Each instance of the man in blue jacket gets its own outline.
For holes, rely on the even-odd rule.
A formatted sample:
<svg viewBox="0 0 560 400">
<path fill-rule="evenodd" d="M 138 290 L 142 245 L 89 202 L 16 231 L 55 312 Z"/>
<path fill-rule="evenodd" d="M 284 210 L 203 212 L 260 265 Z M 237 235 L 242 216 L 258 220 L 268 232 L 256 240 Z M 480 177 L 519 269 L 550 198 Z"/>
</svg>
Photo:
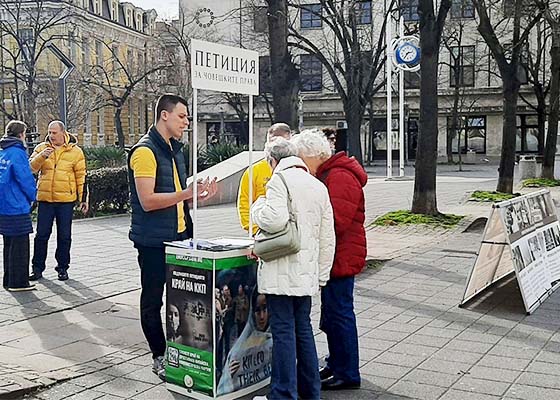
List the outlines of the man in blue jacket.
<svg viewBox="0 0 560 400">
<path fill-rule="evenodd" d="M 30 285 L 28 280 L 30 251 L 29 234 L 33 231 L 30 214 L 31 204 L 36 198 L 36 188 L 35 181 L 32 175 L 25 147 L 25 133 L 27 128 L 24 122 L 14 120 L 7 124 L 5 134 L 0 140 L 0 232 L 3 236 L 4 247 L 3 252 L 3 263 L 4 267 L 3 282 L 3 287 L 9 291 L 25 291 L 35 289 L 34 285 Z"/>
</svg>

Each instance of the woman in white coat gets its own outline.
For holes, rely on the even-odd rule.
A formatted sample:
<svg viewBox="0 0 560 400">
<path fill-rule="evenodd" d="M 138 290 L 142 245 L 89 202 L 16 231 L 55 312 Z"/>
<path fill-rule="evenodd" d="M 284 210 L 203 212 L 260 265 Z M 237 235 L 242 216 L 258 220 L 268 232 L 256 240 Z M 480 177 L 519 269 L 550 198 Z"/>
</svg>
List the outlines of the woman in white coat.
<svg viewBox="0 0 560 400">
<path fill-rule="evenodd" d="M 273 340 L 273 355 L 271 379 L 271 391 L 268 396 L 269 400 L 290 400 L 303 399 L 320 400 L 320 383 L 317 354 L 310 321 L 311 299 L 328 281 L 334 255 L 335 242 L 333 214 L 327 189 L 322 183 L 310 174 L 304 162 L 296 156 L 297 150 L 293 143 L 279 138 L 265 147 L 265 154 L 274 173 L 267 185 L 266 196 L 258 198 L 251 208 L 251 218 L 260 229 L 272 233 L 282 230 L 288 222 L 288 189 L 292 198 L 292 207 L 296 215 L 301 238 L 301 249 L 298 253 L 260 264 L 257 275 L 259 292 L 266 294 Z M 278 174 L 285 178 L 286 186 Z"/>
</svg>

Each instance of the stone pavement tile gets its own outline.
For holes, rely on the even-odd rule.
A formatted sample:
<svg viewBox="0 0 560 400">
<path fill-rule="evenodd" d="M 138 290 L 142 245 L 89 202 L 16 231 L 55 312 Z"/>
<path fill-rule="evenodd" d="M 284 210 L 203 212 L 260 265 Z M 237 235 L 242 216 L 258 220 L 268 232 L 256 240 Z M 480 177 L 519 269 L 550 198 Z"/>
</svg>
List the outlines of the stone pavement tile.
<svg viewBox="0 0 560 400">
<path fill-rule="evenodd" d="M 383 393 L 379 395 L 380 396 L 373 399 L 377 400 L 409 400 L 413 398 L 407 396 L 389 393 Z"/>
<path fill-rule="evenodd" d="M 133 400 L 161 400 L 182 399 L 187 399 L 184 397 L 182 397 L 167 390 L 164 384 L 160 384 L 153 387 L 131 398 Z"/>
<path fill-rule="evenodd" d="M 401 378 L 411 371 L 412 369 L 411 367 L 407 367 L 395 365 L 380 363 L 376 361 L 372 361 L 362 368 L 360 372 L 364 375 L 371 376 L 375 376 L 394 379 L 397 380 Z"/>
<path fill-rule="evenodd" d="M 44 334 L 37 334 L 39 335 L 28 336 L 20 339 L 16 339 L 3 344 L 13 348 L 24 350 L 26 354 L 45 352 L 65 345 L 70 344 L 76 341 L 75 339 L 71 339 L 59 336 Z"/>
<path fill-rule="evenodd" d="M 523 372 L 515 383 L 517 384 L 524 385 L 537 386 L 545 388 L 560 389 L 560 382 L 555 376 L 539 373 L 527 372 Z"/>
<path fill-rule="evenodd" d="M 541 362 L 543 361 L 533 361 L 526 369 L 527 372 L 542 373 L 551 375 L 560 376 L 560 364 Z"/>
<path fill-rule="evenodd" d="M 450 349 L 448 348 L 443 348 L 434 353 L 432 357 L 435 359 L 450 361 L 457 361 L 473 365 L 482 358 L 482 354 Z"/>
<path fill-rule="evenodd" d="M 108 368 L 103 370 L 103 374 L 109 375 L 113 377 L 122 377 L 140 369 L 136 364 L 126 363 L 120 363 Z M 151 366 L 150 369 L 151 372 Z M 158 383 L 160 382 L 155 382 Z"/>
<path fill-rule="evenodd" d="M 462 390 L 462 391 L 479 393 L 500 396 L 504 394 L 506 390 L 510 387 L 511 383 L 506 383 L 481 379 L 473 378 L 466 376 L 464 376 L 452 386 L 453 389 Z"/>
<path fill-rule="evenodd" d="M 374 329 L 373 329 L 362 337 L 369 339 L 377 339 L 391 341 L 399 341 L 405 338 L 411 334 L 407 332 L 401 332 L 391 331 L 383 329 L 383 325 L 379 327 Z"/>
<path fill-rule="evenodd" d="M 125 379 L 131 379 L 155 385 L 161 384 L 161 380 L 152 372 L 152 368 L 149 365 L 142 368 L 134 370 L 134 371 L 129 373 L 124 376 Z"/>
<path fill-rule="evenodd" d="M 463 391 L 454 389 L 451 389 L 445 393 L 439 400 L 466 400 L 464 399 L 473 400 L 495 400 L 504 399 L 500 396 L 495 396 L 484 394 Z"/>
<path fill-rule="evenodd" d="M 130 398 L 143 392 L 153 387 L 153 385 L 141 382 L 136 381 L 135 380 L 133 386 L 130 380 L 123 378 L 118 378 L 99 385 L 94 390 L 100 392 L 126 398 Z"/>
<path fill-rule="evenodd" d="M 444 349 L 446 349 L 469 352 L 476 353 L 481 353 L 483 354 L 488 352 L 494 345 L 488 343 L 468 341 L 457 339 L 453 339 L 446 344 Z"/>
<path fill-rule="evenodd" d="M 418 330 L 419 326 L 399 322 L 395 322 L 392 320 L 387 322 L 380 326 L 380 329 L 394 332 L 405 333 L 412 333 Z"/>
<path fill-rule="evenodd" d="M 388 349 L 398 343 L 397 341 L 393 341 L 373 338 L 365 336 L 359 337 L 359 344 L 361 348 L 369 349 L 374 350 L 381 350 L 383 351 Z"/>
<path fill-rule="evenodd" d="M 400 380 L 424 384 L 429 384 L 443 387 L 448 388 L 452 386 L 457 380 L 461 378 L 461 375 L 457 374 L 450 374 L 426 370 L 415 368 Z"/>
<path fill-rule="evenodd" d="M 531 360 L 515 358 L 490 355 L 485 355 L 478 363 L 478 365 L 495 368 L 508 369 L 518 371 L 524 371 L 529 364 Z"/>
<path fill-rule="evenodd" d="M 494 344 L 498 342 L 502 339 L 502 336 L 477 332 L 469 329 L 460 333 L 456 338 L 462 340 L 478 342 Z"/>
<path fill-rule="evenodd" d="M 73 360 L 69 360 L 62 357 L 58 357 L 54 355 L 42 353 L 38 353 L 30 355 L 21 357 L 21 353 L 19 358 L 13 360 L 13 363 L 31 368 L 36 371 L 44 373 L 63 368 L 70 367 L 76 364 L 77 362 Z M 0 359 L 6 359 L 1 356 L 0 354 Z"/>
<path fill-rule="evenodd" d="M 79 342 L 75 342 L 75 343 L 60 347 L 50 351 L 50 354 L 80 363 L 91 361 L 99 358 L 105 355 L 113 353 L 118 351 L 118 348 L 99 345 L 92 346 L 90 345 L 85 345 Z"/>
<path fill-rule="evenodd" d="M 524 385 L 515 384 L 506 392 L 505 396 L 518 399 L 529 400 L 556 400 L 560 398 L 560 390 Z"/>
<path fill-rule="evenodd" d="M 360 368 L 364 366 L 377 357 L 384 351 L 382 350 L 375 350 L 371 349 L 359 348 Z M 328 350 L 325 354 L 325 355 L 328 354 Z"/>
<path fill-rule="evenodd" d="M 37 397 L 41 399 L 50 400 L 57 400 L 64 399 L 68 397 L 79 393 L 85 390 L 82 386 L 79 386 L 71 382 L 64 382 L 63 384 L 57 385 L 46 392 L 39 393 L 35 395 Z"/>
<path fill-rule="evenodd" d="M 405 344 L 409 344 L 427 346 L 438 348 L 444 347 L 451 339 L 425 335 L 415 333 L 409 336 L 399 343 Z"/>
<path fill-rule="evenodd" d="M 344 391 L 331 391 L 327 392 L 325 391 L 321 392 L 321 395 L 324 400 L 348 400 L 349 398 L 353 400 L 378 400 L 381 394 L 378 392 L 370 390 L 366 390 L 362 388 L 363 389 L 358 390 Z M 247 397 L 247 399 L 252 399 L 252 397 Z"/>
<path fill-rule="evenodd" d="M 79 393 L 65 398 L 64 400 L 96 400 L 105 395 L 102 393 L 89 390 L 85 390 L 85 391 Z"/>
<path fill-rule="evenodd" d="M 425 361 L 427 357 L 420 356 L 416 355 L 412 355 L 396 353 L 390 351 L 386 351 L 374 360 L 375 362 L 397 365 L 407 367 L 414 367 Z"/>
<path fill-rule="evenodd" d="M 487 354 L 507 357 L 511 357 L 525 359 L 532 359 L 540 352 L 540 348 L 529 347 L 529 346 L 524 347 L 520 347 L 504 346 L 500 342 L 491 349 Z"/>
<path fill-rule="evenodd" d="M 89 389 L 100 385 L 104 383 L 114 379 L 114 376 L 108 375 L 101 371 L 97 371 L 92 373 L 83 375 L 72 380 L 72 383 L 83 387 Z"/>
<path fill-rule="evenodd" d="M 417 368 L 433 371 L 451 374 L 461 374 L 467 372 L 472 365 L 467 363 L 456 361 L 447 361 L 439 359 L 431 358 L 421 363 Z"/>
<path fill-rule="evenodd" d="M 414 355 L 418 355 L 427 358 L 437 351 L 439 350 L 434 347 L 418 345 L 419 344 L 411 344 L 400 342 L 391 348 L 391 352 L 407 354 Z"/>
<path fill-rule="evenodd" d="M 439 398 L 447 389 L 441 387 L 430 385 L 401 380 L 391 387 L 389 391 L 394 394 L 402 395 L 411 397 L 415 399 L 422 400 L 435 400 Z"/>
<path fill-rule="evenodd" d="M 454 330 L 443 329 L 439 329 L 431 327 L 424 327 L 417 331 L 418 335 L 419 334 L 438 337 L 451 339 L 457 336 L 459 333 L 458 331 Z"/>
<path fill-rule="evenodd" d="M 536 361 L 540 361 L 558 364 L 560 364 L 560 353 L 545 351 L 541 351 L 535 358 Z"/>
<path fill-rule="evenodd" d="M 491 380 L 501 382 L 507 382 L 511 383 L 515 381 L 519 376 L 522 372 L 513 370 L 496 368 L 492 367 L 487 367 L 479 365 L 474 365 L 468 372 L 468 376 L 472 378 Z"/>
</svg>

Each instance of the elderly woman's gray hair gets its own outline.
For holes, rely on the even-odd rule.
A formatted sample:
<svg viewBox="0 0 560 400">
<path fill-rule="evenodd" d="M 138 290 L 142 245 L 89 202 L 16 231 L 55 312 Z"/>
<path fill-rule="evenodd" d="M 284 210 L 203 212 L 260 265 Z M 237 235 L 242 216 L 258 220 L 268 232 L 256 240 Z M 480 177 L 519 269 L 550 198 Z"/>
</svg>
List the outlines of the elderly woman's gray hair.
<svg viewBox="0 0 560 400">
<path fill-rule="evenodd" d="M 281 137 L 278 137 L 273 141 L 266 144 L 264 151 L 267 159 L 273 159 L 278 162 L 282 159 L 292 156 L 296 156 L 298 151 L 295 145 L 289 141 Z"/>
<path fill-rule="evenodd" d="M 317 129 L 306 129 L 292 139 L 292 143 L 296 145 L 299 157 L 306 157 L 324 159 L 328 159 L 332 155 L 330 144 L 321 131 Z"/>
</svg>

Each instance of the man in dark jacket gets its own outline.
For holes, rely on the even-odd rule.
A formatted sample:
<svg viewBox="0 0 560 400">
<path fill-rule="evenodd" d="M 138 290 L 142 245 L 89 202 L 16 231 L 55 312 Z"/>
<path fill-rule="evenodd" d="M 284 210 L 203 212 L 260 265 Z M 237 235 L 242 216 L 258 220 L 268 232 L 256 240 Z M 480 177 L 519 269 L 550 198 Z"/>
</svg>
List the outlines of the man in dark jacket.
<svg viewBox="0 0 560 400">
<path fill-rule="evenodd" d="M 181 150 L 182 145 L 179 141 L 184 131 L 189 126 L 186 100 L 178 96 L 165 94 L 158 99 L 156 107 L 156 122 L 130 151 L 128 160 L 132 215 L 129 236 L 138 252 L 138 262 L 140 267 L 142 289 L 140 303 L 141 325 L 153 356 L 152 370 L 163 380 L 165 379 L 164 357 L 166 342 L 161 317 L 162 298 L 166 279 L 165 242 L 186 239 L 192 237 L 192 223 L 187 202 L 193 198 L 192 186 L 186 187 L 187 173 Z M 198 197 L 202 199 L 212 197 L 216 192 L 216 180 L 207 180 L 198 183 Z"/>
<path fill-rule="evenodd" d="M 30 213 L 31 203 L 35 200 L 37 192 L 34 179 L 32 175 L 25 147 L 25 139 L 26 125 L 20 121 L 10 121 L 7 125 L 5 134 L 0 141 L 0 232 L 3 236 L 4 245 L 3 256 L 4 273 L 3 278 L 3 287 L 9 291 L 18 291 L 33 290 L 35 285 L 30 285 L 28 280 L 30 251 L 29 234 L 33 231 Z"/>
<path fill-rule="evenodd" d="M 331 147 L 321 131 L 312 130 L 302 132 L 294 141 L 298 147 L 299 155 L 304 161 L 312 174 L 324 183 L 328 190 L 334 215 L 336 239 L 335 257 L 329 280 L 321 292 L 321 314 L 320 329 L 326 333 L 329 351 L 326 367 L 321 369 L 322 390 L 356 389 L 360 387 L 359 358 L 359 351 L 356 320 L 353 305 L 354 277 L 364 269 L 367 246 L 364 226 L 365 216 L 365 201 L 363 189 L 369 179 L 362 166 L 353 158 L 349 158 L 344 151 L 331 156 Z"/>
</svg>

